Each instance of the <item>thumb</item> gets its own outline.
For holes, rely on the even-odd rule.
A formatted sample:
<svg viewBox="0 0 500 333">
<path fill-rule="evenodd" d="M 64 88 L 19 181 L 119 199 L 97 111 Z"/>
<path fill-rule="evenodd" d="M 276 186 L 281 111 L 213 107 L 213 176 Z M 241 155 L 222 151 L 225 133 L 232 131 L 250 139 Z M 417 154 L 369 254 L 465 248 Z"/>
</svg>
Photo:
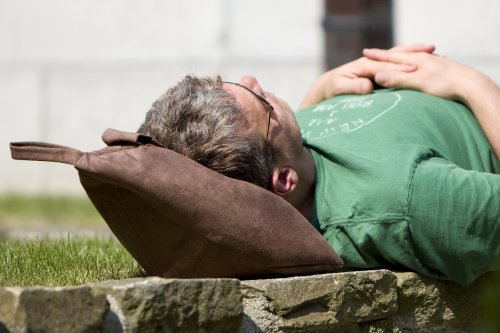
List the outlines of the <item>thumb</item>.
<svg viewBox="0 0 500 333">
<path fill-rule="evenodd" d="M 365 78 L 356 78 L 354 79 L 350 79 L 345 81 L 339 88 L 337 94 L 368 94 L 372 92 L 373 90 L 373 84 L 369 79 Z"/>
<path fill-rule="evenodd" d="M 407 73 L 402 72 L 398 71 L 382 71 L 377 73 L 376 74 L 374 78 L 374 79 L 377 84 L 384 87 L 393 88 L 402 88 L 405 83 L 405 76 L 407 76 Z"/>
</svg>

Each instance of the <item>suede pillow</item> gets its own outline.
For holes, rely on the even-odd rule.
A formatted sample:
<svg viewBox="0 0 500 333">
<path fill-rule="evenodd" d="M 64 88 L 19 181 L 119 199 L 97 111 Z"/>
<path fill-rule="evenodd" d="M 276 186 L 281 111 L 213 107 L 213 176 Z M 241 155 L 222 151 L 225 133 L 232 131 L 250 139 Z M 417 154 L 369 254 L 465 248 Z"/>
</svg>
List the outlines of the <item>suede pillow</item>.
<svg viewBox="0 0 500 333">
<path fill-rule="evenodd" d="M 220 175 L 177 153 L 162 147 L 150 137 L 136 133 L 127 133 L 109 129 L 103 133 L 103 140 L 109 146 L 97 151 L 86 153 L 65 146 L 36 142 L 23 142 L 11 143 L 11 154 L 13 159 L 52 161 L 73 164 L 78 171 L 81 183 L 93 203 L 117 238 L 145 270 L 148 274 L 166 277 L 186 278 L 203 277 L 249 277 L 306 274 L 335 271 L 343 262 L 322 236 L 298 211 L 281 198 L 255 185 Z"/>
</svg>

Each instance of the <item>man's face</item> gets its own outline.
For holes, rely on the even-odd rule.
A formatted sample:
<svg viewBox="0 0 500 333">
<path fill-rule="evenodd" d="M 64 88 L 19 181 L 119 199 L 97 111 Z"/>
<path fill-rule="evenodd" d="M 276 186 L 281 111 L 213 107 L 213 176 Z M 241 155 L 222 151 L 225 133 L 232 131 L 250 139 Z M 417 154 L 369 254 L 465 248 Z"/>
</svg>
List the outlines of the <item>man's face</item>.
<svg viewBox="0 0 500 333">
<path fill-rule="evenodd" d="M 299 128 L 292 110 L 288 104 L 270 92 L 265 92 L 259 84 L 255 77 L 251 76 L 244 76 L 239 83 L 244 86 L 263 96 L 270 102 L 275 110 L 271 110 L 256 96 L 249 91 L 236 85 L 228 84 L 224 84 L 224 89 L 233 95 L 238 103 L 242 106 L 246 118 L 250 125 L 249 131 L 253 134 L 259 135 L 265 138 L 268 137 L 268 142 L 278 153 L 278 162 L 286 162 L 293 161 L 302 151 L 303 147 Z M 267 134 L 267 129 L 269 116 L 269 112 L 271 112 L 269 127 L 269 131 Z"/>
</svg>

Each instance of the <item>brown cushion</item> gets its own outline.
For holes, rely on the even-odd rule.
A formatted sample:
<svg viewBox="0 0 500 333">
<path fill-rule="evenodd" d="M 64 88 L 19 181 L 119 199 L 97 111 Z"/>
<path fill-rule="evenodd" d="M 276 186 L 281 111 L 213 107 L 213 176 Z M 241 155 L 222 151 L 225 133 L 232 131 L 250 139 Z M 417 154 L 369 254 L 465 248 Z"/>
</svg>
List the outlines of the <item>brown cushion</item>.
<svg viewBox="0 0 500 333">
<path fill-rule="evenodd" d="M 151 138 L 137 133 L 126 133 L 108 129 L 103 135 L 103 139 L 109 146 L 95 152 L 85 153 L 63 146 L 32 142 L 11 143 L 12 158 L 52 161 L 74 164 L 79 173 L 81 182 L 89 197 L 120 242 L 149 274 L 167 277 L 237 277 L 306 274 L 335 271 L 343 262 L 322 236 L 297 210 L 281 198 L 255 185 L 220 175 L 177 153 L 160 146 Z"/>
</svg>

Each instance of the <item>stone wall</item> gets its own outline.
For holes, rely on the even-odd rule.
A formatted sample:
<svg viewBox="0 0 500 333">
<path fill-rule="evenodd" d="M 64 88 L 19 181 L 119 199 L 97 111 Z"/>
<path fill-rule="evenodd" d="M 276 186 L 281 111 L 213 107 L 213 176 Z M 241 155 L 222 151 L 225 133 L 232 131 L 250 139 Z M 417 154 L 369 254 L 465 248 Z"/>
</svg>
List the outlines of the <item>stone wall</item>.
<svg viewBox="0 0 500 333">
<path fill-rule="evenodd" d="M 476 301 L 482 281 L 478 281 L 466 288 L 453 283 L 433 280 L 413 273 L 397 273 L 381 270 L 273 279 L 240 281 L 236 279 L 164 279 L 156 277 L 106 282 L 73 287 L 53 288 L 34 287 L 28 288 L 10 287 L 0 288 L 0 333 L 45 332 L 236 332 L 244 333 L 281 332 L 365 332 L 372 333 L 395 332 L 468 332 L 482 328 Z"/>
</svg>

